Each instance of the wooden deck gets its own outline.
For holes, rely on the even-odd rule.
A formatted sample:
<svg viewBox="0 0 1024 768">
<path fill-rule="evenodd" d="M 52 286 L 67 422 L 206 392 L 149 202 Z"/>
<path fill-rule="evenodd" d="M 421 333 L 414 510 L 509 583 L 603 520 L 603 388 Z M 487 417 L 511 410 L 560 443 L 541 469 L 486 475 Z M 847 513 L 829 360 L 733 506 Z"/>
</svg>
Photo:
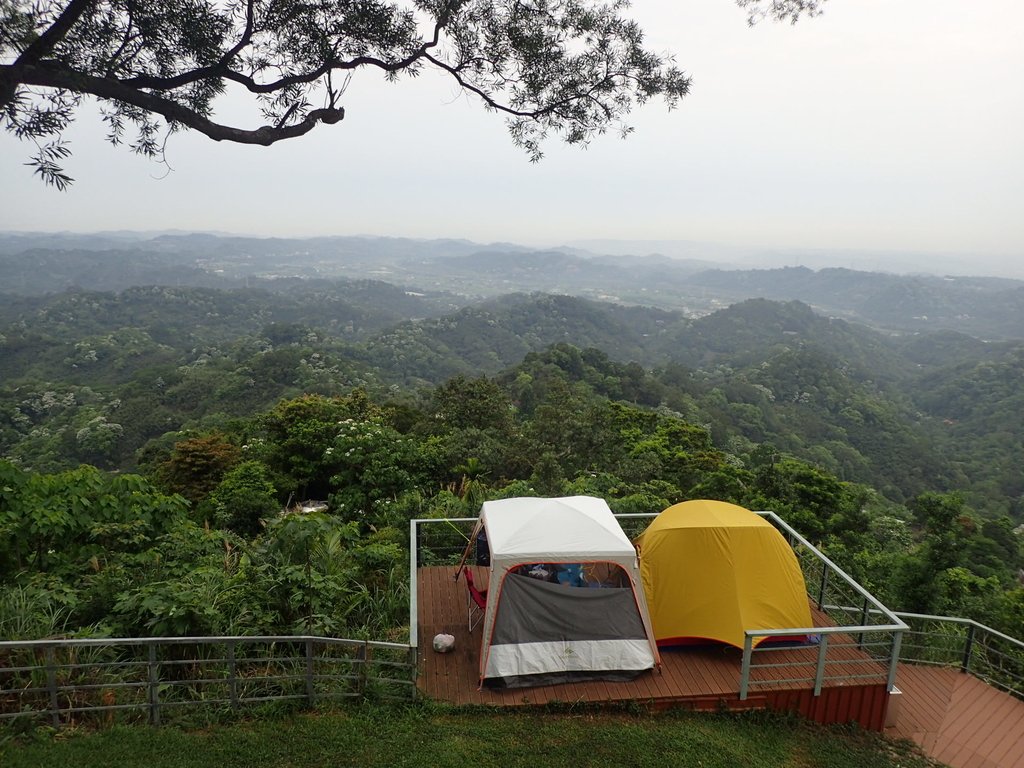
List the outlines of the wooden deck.
<svg viewBox="0 0 1024 768">
<path fill-rule="evenodd" d="M 954 668 L 901 664 L 898 670 L 897 686 L 901 691 L 896 724 L 884 732 L 889 735 L 913 740 L 930 756 L 956 768 L 1018 768 L 1024 765 L 1024 702 Z"/>
<path fill-rule="evenodd" d="M 466 586 L 460 581 L 455 583 L 453 567 L 425 567 L 418 571 L 418 607 L 420 656 L 419 688 L 426 697 L 461 704 L 516 706 L 587 702 L 604 703 L 637 702 L 654 708 L 680 706 L 695 709 L 729 709 L 766 708 L 796 711 L 820 723 L 855 722 L 868 729 L 882 730 L 887 704 L 884 666 L 854 647 L 830 647 L 829 658 L 841 663 L 843 675 L 872 675 L 863 685 L 836 685 L 814 698 L 812 681 L 785 682 L 789 679 L 813 677 L 817 648 L 812 646 L 758 653 L 755 661 L 779 666 L 756 670 L 752 679 L 764 684 L 751 687 L 747 700 L 738 699 L 742 651 L 726 646 L 692 647 L 663 651 L 661 669 L 646 673 L 630 682 L 581 682 L 507 690 L 479 688 L 479 650 L 482 632 L 478 625 L 470 635 L 467 624 Z M 448 655 L 432 652 L 432 637 L 442 632 L 454 635 L 457 649 Z M 485 589 L 486 571 L 473 569 L 478 585 Z M 851 639 L 836 635 L 832 640 L 837 646 Z M 829 625 L 823 615 L 815 616 L 819 626 Z M 841 671 L 830 663 L 827 673 Z"/>
</svg>

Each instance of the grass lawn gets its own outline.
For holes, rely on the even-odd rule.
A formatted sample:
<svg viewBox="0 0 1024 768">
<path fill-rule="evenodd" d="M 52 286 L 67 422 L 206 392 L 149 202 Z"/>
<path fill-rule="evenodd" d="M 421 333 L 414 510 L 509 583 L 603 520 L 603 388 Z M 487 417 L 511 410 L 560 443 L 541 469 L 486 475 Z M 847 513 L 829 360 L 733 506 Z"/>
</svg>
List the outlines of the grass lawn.
<svg viewBox="0 0 1024 768">
<path fill-rule="evenodd" d="M 455 768 L 486 766 L 549 768 L 592 766 L 737 768 L 743 767 L 838 768 L 923 768 L 933 764 L 904 745 L 891 743 L 874 734 L 847 728 L 821 728 L 798 719 L 758 712 L 739 715 L 671 713 L 660 714 L 553 711 L 514 712 L 413 705 L 401 707 L 365 706 L 322 712 L 283 714 L 194 730 L 177 727 L 120 726 L 92 731 L 39 732 L 29 737 L 7 738 L 0 746 L 0 764 L 5 768 L 128 768 L 329 768 L 333 766 Z"/>
</svg>

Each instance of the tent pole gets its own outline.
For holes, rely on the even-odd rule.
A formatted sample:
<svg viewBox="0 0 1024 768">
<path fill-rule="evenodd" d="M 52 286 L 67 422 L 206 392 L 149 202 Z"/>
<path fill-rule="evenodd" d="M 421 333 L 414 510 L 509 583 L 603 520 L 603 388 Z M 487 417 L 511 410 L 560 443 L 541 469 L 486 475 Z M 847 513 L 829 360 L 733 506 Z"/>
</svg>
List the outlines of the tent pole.
<svg viewBox="0 0 1024 768">
<path fill-rule="evenodd" d="M 464 568 L 479 529 L 481 524 L 478 519 L 478 521 L 468 539 L 453 580 L 457 582 Z"/>
</svg>

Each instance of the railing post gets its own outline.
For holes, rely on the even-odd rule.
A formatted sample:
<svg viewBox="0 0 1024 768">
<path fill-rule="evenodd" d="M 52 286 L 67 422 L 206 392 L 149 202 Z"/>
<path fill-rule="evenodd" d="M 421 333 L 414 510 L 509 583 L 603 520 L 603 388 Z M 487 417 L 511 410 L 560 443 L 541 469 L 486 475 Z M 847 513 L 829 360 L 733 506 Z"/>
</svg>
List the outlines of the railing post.
<svg viewBox="0 0 1024 768">
<path fill-rule="evenodd" d="M 902 638 L 903 634 L 903 630 L 896 630 L 894 634 L 887 679 L 887 692 L 892 692 L 895 686 L 898 663 L 900 656 Z"/>
<path fill-rule="evenodd" d="M 411 699 L 415 701 L 418 697 L 418 687 L 417 683 L 418 675 L 418 658 L 417 647 L 410 645 L 408 652 L 408 661 L 410 668 L 412 687 Z"/>
<path fill-rule="evenodd" d="M 749 635 L 745 635 L 741 670 L 741 674 L 739 694 L 739 698 L 742 702 L 747 699 L 749 685 L 750 671 L 753 647 L 753 636 Z"/>
<path fill-rule="evenodd" d="M 148 643 L 148 685 L 150 716 L 150 723 L 155 726 L 160 726 L 159 680 L 159 671 L 157 662 L 156 643 Z"/>
<path fill-rule="evenodd" d="M 371 650 L 368 641 L 364 641 L 362 648 L 362 662 L 360 666 L 358 688 L 360 696 L 365 696 L 366 692 L 368 675 L 368 666 L 371 661 Z"/>
<path fill-rule="evenodd" d="M 236 659 L 235 651 L 236 641 L 230 640 L 227 645 L 228 677 L 228 689 L 230 706 L 233 711 L 237 710 L 239 705 L 238 694 Z"/>
<path fill-rule="evenodd" d="M 973 622 L 968 625 L 968 631 L 962 659 L 961 670 L 964 673 L 969 673 L 974 643 L 975 625 Z"/>
<path fill-rule="evenodd" d="M 418 646 L 418 559 L 419 535 L 419 522 L 413 518 L 410 522 L 410 588 L 409 642 L 413 648 Z"/>
<path fill-rule="evenodd" d="M 862 613 L 860 622 L 861 626 L 866 626 L 869 618 L 869 600 L 865 597 L 863 605 Z M 858 634 L 857 644 L 859 649 L 863 651 L 864 635 L 863 631 Z"/>
<path fill-rule="evenodd" d="M 46 675 L 50 706 L 51 719 L 53 727 L 59 727 L 60 723 L 58 694 L 54 654 L 54 650 L 52 646 L 47 646 L 44 651 Z"/>
<path fill-rule="evenodd" d="M 819 644 L 815 678 L 814 690 L 813 694 L 815 697 L 820 696 L 825 674 L 826 660 L 829 634 L 822 632 Z"/>
<path fill-rule="evenodd" d="M 822 562 L 822 574 L 818 598 L 818 609 L 823 610 L 825 602 L 826 589 L 827 587 L 829 571 L 827 563 Z"/>
<path fill-rule="evenodd" d="M 307 706 L 312 707 L 315 702 L 313 654 L 314 646 L 312 639 L 307 638 L 305 642 L 305 679 Z"/>
</svg>

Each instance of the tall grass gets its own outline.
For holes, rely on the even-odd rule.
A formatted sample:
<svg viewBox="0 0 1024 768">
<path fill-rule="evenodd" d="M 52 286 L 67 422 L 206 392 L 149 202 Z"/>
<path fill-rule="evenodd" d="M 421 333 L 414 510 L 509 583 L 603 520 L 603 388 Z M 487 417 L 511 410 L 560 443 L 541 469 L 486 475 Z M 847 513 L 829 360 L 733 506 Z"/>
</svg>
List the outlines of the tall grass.
<svg viewBox="0 0 1024 768">
<path fill-rule="evenodd" d="M 47 592 L 23 586 L 11 586 L 0 590 L 0 639 L 9 640 L 32 640 L 62 636 L 66 633 L 70 612 L 68 608 L 54 599 Z"/>
</svg>

